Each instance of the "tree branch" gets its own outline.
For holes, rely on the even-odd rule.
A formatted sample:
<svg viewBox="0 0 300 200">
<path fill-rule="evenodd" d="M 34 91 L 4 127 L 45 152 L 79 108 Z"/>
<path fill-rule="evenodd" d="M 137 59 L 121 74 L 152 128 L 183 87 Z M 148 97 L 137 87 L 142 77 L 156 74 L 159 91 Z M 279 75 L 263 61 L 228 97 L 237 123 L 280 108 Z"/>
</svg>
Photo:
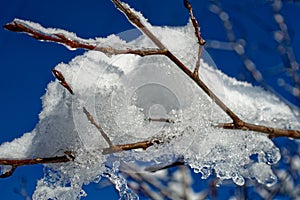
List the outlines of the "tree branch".
<svg viewBox="0 0 300 200">
<path fill-rule="evenodd" d="M 202 80 L 191 71 L 173 54 L 162 44 L 159 40 L 141 21 L 138 16 L 134 13 L 126 6 L 118 0 L 112 0 L 118 9 L 122 11 L 131 22 L 137 27 L 147 36 L 151 39 L 153 43 L 157 45 L 161 49 L 166 49 L 166 56 L 171 60 L 191 79 L 219 106 L 233 121 L 231 126 L 235 129 L 250 130 L 258 132 L 265 133 L 273 137 L 278 137 L 282 136 L 300 139 L 300 131 L 296 130 L 287 130 L 279 129 L 271 127 L 257 125 L 245 122 L 238 117 L 229 107 L 212 92 Z M 185 6 L 190 10 L 191 6 L 189 3 L 185 3 Z M 223 128 L 227 128 L 225 125 Z M 186 2 L 188 1 L 183 1 Z"/>
<path fill-rule="evenodd" d="M 188 0 L 184 0 L 184 5 L 187 10 L 189 10 L 190 18 L 191 20 L 195 30 L 195 34 L 198 41 L 199 45 L 198 55 L 196 65 L 194 71 L 195 76 L 198 76 L 198 74 L 200 66 L 200 60 L 202 56 L 202 53 L 203 47 L 206 43 L 206 42 L 201 36 L 199 27 L 198 22 L 194 16 L 192 7 L 189 1 Z"/>
<path fill-rule="evenodd" d="M 5 25 L 4 26 L 5 29 L 15 32 L 27 33 L 30 36 L 38 40 L 63 44 L 71 48 L 80 49 L 84 49 L 88 50 L 99 51 L 103 53 L 108 55 L 129 54 L 140 55 L 138 56 L 156 55 L 165 54 L 165 50 L 161 49 L 130 49 L 130 48 L 122 50 L 116 49 L 112 47 L 108 46 L 109 47 L 100 47 L 102 46 L 87 43 L 77 40 L 67 38 L 67 37 L 60 33 L 50 34 L 46 33 L 36 30 L 31 27 L 25 25 L 15 20 L 15 21 L 12 22 Z"/>
<path fill-rule="evenodd" d="M 0 165 L 7 165 L 11 166 L 11 169 L 8 171 L 0 175 L 0 178 L 5 178 L 11 176 L 16 169 L 17 168 L 21 166 L 27 165 L 44 164 L 62 163 L 71 161 L 75 159 L 72 155 L 67 152 L 66 151 L 66 155 L 62 156 L 50 157 L 46 158 L 42 158 L 24 159 L 0 159 Z"/>
<path fill-rule="evenodd" d="M 247 123 L 241 120 L 239 123 L 227 123 L 219 124 L 215 127 L 218 127 L 226 129 L 239 129 L 247 131 L 252 131 L 264 133 L 268 134 L 270 138 L 279 137 L 288 137 L 296 139 L 300 139 L 300 131 L 296 130 L 288 130 L 270 127 L 261 125 L 257 125 L 249 123 Z"/>
<path fill-rule="evenodd" d="M 93 126 L 94 125 L 101 134 L 102 136 L 109 145 L 111 149 L 112 148 L 115 146 L 110 139 L 101 126 L 97 123 L 95 121 L 93 117 L 87 110 L 84 106 L 83 108 L 83 111 L 87 118 L 90 122 Z"/>
<path fill-rule="evenodd" d="M 113 147 L 105 148 L 104 148 L 102 152 L 104 155 L 107 154 L 116 153 L 118 152 L 132 150 L 137 149 L 141 149 L 145 150 L 150 147 L 154 145 L 155 144 L 160 144 L 164 143 L 158 140 L 145 140 L 147 141 L 143 141 L 134 143 L 126 144 L 114 145 Z"/>
</svg>

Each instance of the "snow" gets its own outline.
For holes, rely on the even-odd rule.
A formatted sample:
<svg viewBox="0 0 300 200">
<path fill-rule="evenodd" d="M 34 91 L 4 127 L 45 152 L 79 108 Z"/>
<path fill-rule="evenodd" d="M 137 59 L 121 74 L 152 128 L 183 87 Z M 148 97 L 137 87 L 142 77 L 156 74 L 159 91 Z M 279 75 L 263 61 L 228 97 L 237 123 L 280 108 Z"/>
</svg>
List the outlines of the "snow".
<svg viewBox="0 0 300 200">
<path fill-rule="evenodd" d="M 9 159 L 25 158 L 31 155 L 29 154 L 28 153 L 28 149 L 29 151 L 32 145 L 33 138 L 35 135 L 35 131 L 30 132 L 32 133 L 25 133 L 21 138 L 17 138 L 15 139 L 11 142 L 6 142 L 0 145 L 1 158 L 11 158 Z"/>
<path fill-rule="evenodd" d="M 142 172 L 146 168 L 154 164 L 167 164 L 183 157 L 186 164 L 201 174 L 204 179 L 215 173 L 220 180 L 232 179 L 237 185 L 243 185 L 246 178 L 255 179 L 259 182 L 270 186 L 277 182 L 270 165 L 276 164 L 281 157 L 278 149 L 270 139 L 265 135 L 248 131 L 219 129 L 212 125 L 219 123 L 230 122 L 230 120 L 220 108 L 167 58 L 163 56 L 150 56 L 142 57 L 131 55 L 121 55 L 109 56 L 96 51 L 89 51 L 75 58 L 67 64 L 60 63 L 54 68 L 62 72 L 75 94 L 71 95 L 57 81 L 49 83 L 46 93 L 43 98 L 43 109 L 39 116 L 40 120 L 33 131 L 9 143 L 5 143 L 0 146 L 0 158 L 9 158 L 45 157 L 63 155 L 65 151 L 72 151 L 76 158 L 74 162 L 45 165 L 45 177 L 38 182 L 33 199 L 75 199 L 86 195 L 81 185 L 100 180 L 102 176 L 111 180 L 124 198 L 137 198 L 127 186 L 126 180 L 119 174 L 119 170 L 131 170 L 123 163 L 140 165 L 136 172 Z M 238 116 L 249 122 L 283 128 L 299 129 L 300 125 L 290 108 L 273 95 L 262 89 L 229 77 L 217 70 L 209 55 L 205 52 L 201 61 L 200 77 Z M 191 23 L 184 27 L 149 27 L 166 46 L 192 70 L 196 62 L 198 46 Z M 88 121 L 83 111 L 84 106 L 103 128 L 114 144 L 123 144 L 149 140 L 160 140 L 163 144 L 153 146 L 145 150 L 136 150 L 107 155 L 102 155 L 100 151 L 109 146 L 94 126 Z M 152 42 L 143 35 L 127 44 L 117 36 L 113 35 L 105 39 L 97 39 L 103 41 L 102 45 L 108 43 L 119 48 L 124 46 L 137 47 L 153 47 Z M 46 29 L 35 23 L 21 20 L 17 21 L 48 34 L 61 33 L 68 37 L 82 41 L 76 35 L 57 29 Z M 173 123 L 148 121 L 149 118 L 160 118 L 171 119 Z M 254 155 L 258 156 L 257 160 L 250 158 Z M 82 42 L 96 42 L 89 39 Z"/>
<path fill-rule="evenodd" d="M 102 47 L 114 47 L 117 49 L 124 49 L 125 41 L 122 41 L 119 37 L 115 38 L 114 39 L 115 35 L 111 35 L 106 38 L 85 39 L 83 39 L 79 37 L 74 33 L 62 29 L 56 28 L 45 28 L 39 24 L 37 23 L 26 20 L 18 19 L 17 18 L 13 20 L 13 23 L 17 23 L 22 25 L 30 29 L 47 36 L 50 36 L 56 39 L 60 39 L 60 36 L 62 36 L 69 40 L 76 41 L 80 42 L 81 44 L 85 44 L 97 46 L 98 45 Z M 61 43 L 63 45 L 70 50 L 77 50 L 65 44 Z M 111 55 L 110 52 L 106 52 L 108 57 L 109 56 Z M 31 35 L 30 32 L 29 35 Z"/>
</svg>

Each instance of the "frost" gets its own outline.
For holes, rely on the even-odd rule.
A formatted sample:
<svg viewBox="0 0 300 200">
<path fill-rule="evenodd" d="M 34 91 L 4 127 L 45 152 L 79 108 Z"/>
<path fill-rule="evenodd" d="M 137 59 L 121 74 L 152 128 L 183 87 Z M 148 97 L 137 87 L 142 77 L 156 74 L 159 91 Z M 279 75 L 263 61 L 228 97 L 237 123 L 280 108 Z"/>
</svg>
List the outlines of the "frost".
<svg viewBox="0 0 300 200">
<path fill-rule="evenodd" d="M 243 185 L 246 178 L 255 179 L 259 182 L 271 186 L 277 181 L 270 167 L 280 160 L 279 150 L 268 137 L 262 134 L 247 131 L 218 129 L 212 126 L 217 123 L 224 123 L 230 120 L 201 89 L 200 89 L 169 60 L 163 56 L 142 57 L 130 55 L 107 56 L 97 51 L 89 51 L 75 58 L 69 64 L 60 64 L 55 68 L 61 72 L 76 95 L 70 95 L 57 81 L 49 83 L 46 93 L 43 98 L 43 109 L 39 116 L 40 120 L 34 130 L 20 138 L 0 146 L 0 158 L 9 158 L 45 157 L 63 155 L 65 151 L 72 151 L 76 159 L 70 163 L 46 165 L 44 178 L 38 182 L 33 199 L 77 199 L 87 194 L 81 189 L 83 185 L 94 181 L 98 182 L 103 177 L 109 178 L 115 185 L 123 199 L 137 199 L 136 195 L 128 188 L 126 181 L 119 172 L 123 170 L 142 172 L 150 166 L 170 164 L 180 158 L 195 171 L 201 173 L 203 178 L 207 178 L 214 172 L 220 180 L 231 179 L 238 185 Z M 239 116 L 248 122 L 269 125 L 274 127 L 299 129 L 300 125 L 290 108 L 273 95 L 261 89 L 228 77 L 217 69 L 205 50 L 199 72 L 202 80 Z M 197 59 L 198 48 L 192 25 L 188 23 L 186 27 L 149 27 L 166 46 L 192 70 Z M 102 150 L 109 146 L 96 128 L 88 121 L 83 111 L 84 106 L 102 127 L 114 144 L 127 144 L 146 140 L 159 141 L 163 143 L 152 146 L 146 150 L 134 150 L 108 155 L 102 155 Z M 125 45 L 137 48 L 154 46 L 145 36 L 141 36 L 127 43 L 114 35 L 105 39 L 85 40 L 81 42 L 100 42 L 104 45 L 108 43 L 119 48 Z M 25 25 L 50 34 L 60 32 L 69 38 L 80 40 L 76 35 L 55 29 L 46 29 L 34 23 L 18 20 Z M 127 166 L 137 164 L 138 169 Z M 168 119 L 170 123 L 166 122 L 160 119 Z M 295 162 L 295 166 L 299 165 L 299 161 Z"/>
</svg>

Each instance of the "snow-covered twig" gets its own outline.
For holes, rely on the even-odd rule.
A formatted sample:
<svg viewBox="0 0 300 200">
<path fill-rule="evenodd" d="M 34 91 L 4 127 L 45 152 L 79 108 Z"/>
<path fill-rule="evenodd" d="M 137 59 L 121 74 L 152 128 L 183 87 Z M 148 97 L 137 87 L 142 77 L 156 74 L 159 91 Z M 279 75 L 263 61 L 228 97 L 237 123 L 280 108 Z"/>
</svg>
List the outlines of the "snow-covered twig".
<svg viewBox="0 0 300 200">
<path fill-rule="evenodd" d="M 141 56 L 165 54 L 165 50 L 157 49 L 129 49 L 131 48 L 123 49 L 116 49 L 110 46 L 104 47 L 101 46 L 96 44 L 92 44 L 89 42 L 77 37 L 75 38 L 69 38 L 63 34 L 59 32 L 55 33 L 49 33 L 43 32 L 27 25 L 23 21 L 19 20 L 15 20 L 5 25 L 4 26 L 5 29 L 15 32 L 27 33 L 30 36 L 38 40 L 57 43 L 62 44 L 70 48 L 75 49 L 80 49 L 80 48 L 88 50 L 99 51 L 107 55 L 129 54 L 133 54 Z"/>
<path fill-rule="evenodd" d="M 228 129 L 237 129 L 246 130 L 264 133 L 268 134 L 271 137 L 278 137 L 282 136 L 300 139 L 300 131 L 296 130 L 287 130 L 270 127 L 259 125 L 257 125 L 245 122 L 236 115 L 222 100 L 218 98 L 206 84 L 178 59 L 173 53 L 168 50 L 166 50 L 165 56 L 166 56 L 172 61 L 188 76 L 223 110 L 233 121 L 232 123 L 226 123 L 217 125 L 217 127 Z M 112 0 L 119 10 L 121 10 L 127 17 L 130 21 L 132 23 L 142 31 L 145 35 L 149 37 L 152 41 L 158 48 L 163 49 L 167 49 L 156 36 L 146 27 L 135 13 L 130 10 L 131 9 L 118 0 Z"/>
</svg>

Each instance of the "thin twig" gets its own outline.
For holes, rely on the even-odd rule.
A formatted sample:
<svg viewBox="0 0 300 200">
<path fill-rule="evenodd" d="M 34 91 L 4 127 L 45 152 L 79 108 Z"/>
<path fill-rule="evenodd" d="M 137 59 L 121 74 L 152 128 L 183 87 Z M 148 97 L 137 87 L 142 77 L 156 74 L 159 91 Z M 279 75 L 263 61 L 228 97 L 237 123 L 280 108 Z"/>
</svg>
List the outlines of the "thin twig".
<svg viewBox="0 0 300 200">
<path fill-rule="evenodd" d="M 14 21 L 5 25 L 4 26 L 5 29 L 16 32 L 26 33 L 30 36 L 38 40 L 58 43 L 63 44 L 70 47 L 70 48 L 79 49 L 84 49 L 88 50 L 99 51 L 108 55 L 129 54 L 133 54 L 141 56 L 154 55 L 165 54 L 165 50 L 161 49 L 131 49 L 129 48 L 121 50 L 108 46 L 109 47 L 102 47 L 98 45 L 91 44 L 82 42 L 82 41 L 70 39 L 59 33 L 55 34 L 50 34 L 41 32 L 36 30 L 17 21 Z"/>
<path fill-rule="evenodd" d="M 137 149 L 141 149 L 145 150 L 150 147 L 154 145 L 155 144 L 160 144 L 164 143 L 158 140 L 147 140 L 145 141 L 138 142 L 134 143 L 126 144 L 115 145 L 112 147 L 107 148 L 103 149 L 102 153 L 105 155 L 106 154 L 116 153 L 118 152 L 132 150 Z"/>
<path fill-rule="evenodd" d="M 75 159 L 75 155 L 73 155 L 71 151 L 66 151 L 64 156 L 48 157 L 43 158 L 23 159 L 0 159 L 0 165 L 6 165 L 11 166 L 11 169 L 10 169 L 6 172 L 0 175 L 0 178 L 5 178 L 11 176 L 18 167 L 26 165 L 46 164 L 59 163 L 69 162 L 74 160 Z M 141 149 L 145 150 L 155 144 L 161 144 L 164 142 L 157 140 L 148 140 L 150 141 L 145 141 L 134 143 L 129 144 L 113 145 L 109 147 L 102 150 L 103 155 L 121 152 L 121 151 L 125 151 L 137 149 Z"/>
<path fill-rule="evenodd" d="M 155 172 L 166 169 L 175 167 L 185 165 L 184 158 L 182 157 L 180 158 L 179 158 L 175 161 L 169 164 L 165 163 L 167 164 L 159 165 L 150 166 L 146 168 L 145 167 L 145 171 L 151 172 Z"/>
<path fill-rule="evenodd" d="M 147 36 L 152 40 L 152 41 L 158 48 L 167 52 L 166 48 L 158 38 L 147 28 L 145 26 L 141 21 L 139 17 L 133 13 L 129 7 L 125 6 L 125 4 L 118 0 L 112 0 L 112 1 L 119 10 L 124 14 L 125 14 L 129 21 L 139 29 Z"/>
<path fill-rule="evenodd" d="M 100 132 L 102 136 L 109 145 L 111 148 L 115 146 L 114 145 L 108 136 L 103 129 L 94 119 L 94 118 L 88 111 L 85 107 L 83 107 L 83 111 L 90 123 L 96 127 L 99 132 Z M 60 84 L 64 87 L 73 95 L 74 95 L 74 93 L 69 85 L 66 81 L 63 75 L 60 71 L 53 69 L 52 71 L 55 77 L 59 80 Z"/>
<path fill-rule="evenodd" d="M 300 131 L 296 130 L 288 130 L 270 127 L 261 125 L 257 125 L 249 123 L 247 123 L 241 120 L 240 123 L 222 123 L 217 125 L 216 127 L 218 127 L 226 129 L 239 129 L 247 131 L 252 131 L 264 133 L 268 134 L 270 138 L 279 137 L 288 137 L 296 139 L 300 139 Z"/>
<path fill-rule="evenodd" d="M 90 122 L 93 126 L 94 125 L 101 134 L 102 136 L 108 144 L 109 144 L 110 148 L 114 148 L 115 145 L 112 142 L 106 133 L 100 125 L 94 120 L 93 116 L 89 113 L 85 107 L 83 107 L 83 111 L 87 118 Z"/>
<path fill-rule="evenodd" d="M 148 120 L 146 121 L 153 122 L 161 122 L 170 123 L 174 123 L 174 120 L 166 118 L 149 118 L 145 120 Z"/>
<path fill-rule="evenodd" d="M 206 43 L 206 41 L 202 38 L 200 33 L 199 26 L 197 19 L 194 16 L 192 7 L 189 1 L 188 0 L 184 0 L 184 4 L 185 8 L 189 10 L 190 18 L 194 27 L 195 31 L 195 34 L 198 41 L 199 45 L 198 55 L 196 65 L 194 71 L 195 76 L 198 76 L 198 74 L 200 66 L 200 60 L 202 56 L 202 53 L 203 47 Z"/>
<path fill-rule="evenodd" d="M 24 159 L 0 159 L 0 165 L 6 165 L 11 166 L 11 169 L 8 171 L 0 175 L 0 178 L 5 178 L 11 176 L 15 170 L 17 168 L 21 166 L 28 165 L 43 164 L 62 163 L 71 161 L 75 158 L 73 156 L 65 155 L 63 156 L 59 156 L 46 158 L 42 158 Z"/>
<path fill-rule="evenodd" d="M 73 95 L 74 95 L 74 93 L 70 86 L 69 85 L 66 81 L 64 77 L 60 71 L 53 69 L 52 71 L 54 76 L 58 79 L 60 84 L 64 87 Z"/>
</svg>

